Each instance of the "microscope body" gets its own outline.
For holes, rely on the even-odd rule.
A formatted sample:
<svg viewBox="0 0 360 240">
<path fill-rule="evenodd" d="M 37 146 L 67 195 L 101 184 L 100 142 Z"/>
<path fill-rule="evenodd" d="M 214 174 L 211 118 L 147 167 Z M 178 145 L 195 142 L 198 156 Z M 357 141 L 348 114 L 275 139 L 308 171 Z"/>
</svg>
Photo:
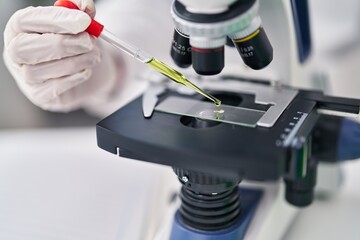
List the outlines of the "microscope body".
<svg viewBox="0 0 360 240">
<path fill-rule="evenodd" d="M 141 99 L 137 99 L 100 122 L 97 126 L 98 147 L 123 157 L 171 166 L 182 185 L 180 196 L 182 203 L 174 217 L 172 232 L 164 235 L 164 240 L 195 239 L 207 240 L 218 239 L 247 239 L 251 240 L 272 239 L 281 239 L 299 209 L 293 206 L 304 207 L 312 203 L 316 176 L 317 162 L 312 159 L 311 145 L 312 131 L 318 118 L 317 109 L 321 104 L 326 107 L 357 113 L 360 102 L 328 98 L 319 92 L 294 89 L 288 86 L 309 87 L 309 68 L 312 60 L 308 5 L 306 0 L 222 0 L 175 0 L 170 11 L 175 24 L 174 37 L 171 48 L 171 55 L 175 63 L 180 67 L 192 67 L 199 75 L 214 75 L 221 72 L 244 77 L 235 81 L 218 80 L 210 90 L 222 97 L 229 98 L 230 105 L 240 98 L 240 102 L 231 106 L 253 108 L 267 113 L 277 104 L 271 97 L 289 93 L 290 98 L 288 103 L 284 105 L 275 122 L 269 125 L 259 124 L 251 128 L 230 124 L 209 122 L 197 117 L 178 114 L 157 109 L 151 118 L 144 118 L 141 114 Z M 198 96 L 186 96 L 170 89 L 158 96 L 158 107 L 172 97 L 192 98 L 200 102 L 205 101 Z M 232 61 L 238 58 L 238 64 L 231 63 L 236 68 L 228 69 L 225 63 L 225 54 L 232 55 Z M 226 48 L 225 45 L 233 45 L 236 49 Z"/>
<path fill-rule="evenodd" d="M 220 73 L 225 65 L 223 58 L 224 50 L 223 46 L 234 44 L 244 63 L 239 62 L 238 74 L 256 79 L 260 76 L 264 79 L 274 80 L 284 84 L 302 88 L 314 88 L 313 76 L 312 40 L 311 40 L 309 12 L 307 1 L 289 1 L 285 0 L 263 1 L 233 1 L 229 0 L 219 1 L 202 1 L 181 0 L 173 2 L 172 13 L 175 24 L 174 42 L 172 46 L 171 55 L 177 65 L 181 67 L 187 67 L 192 64 L 195 71 L 202 75 L 211 75 Z M 299 210 L 287 204 L 282 197 L 285 193 L 285 186 L 281 183 L 276 183 L 270 187 L 263 184 L 258 185 L 264 192 L 264 201 L 260 201 L 258 207 L 261 212 L 254 215 L 253 224 L 240 239 L 280 239 Z M 338 181 L 339 176 L 338 171 L 332 171 L 332 174 L 324 174 L 326 179 L 322 178 L 320 182 Z M 238 12 L 241 17 L 237 16 L 228 19 L 224 17 L 232 11 Z M 270 230 L 274 220 L 278 222 L 277 231 Z M 315 173 L 312 177 L 311 183 L 314 188 L 317 177 Z M 269 39 L 265 32 L 264 28 L 268 30 Z M 182 180 L 180 175 L 179 181 L 186 185 Z M 259 214 L 264 219 L 259 221 Z M 333 187 L 339 187 L 337 183 Z M 173 235 L 171 239 L 177 239 Z M 296 194 L 292 197 L 297 198 Z"/>
</svg>

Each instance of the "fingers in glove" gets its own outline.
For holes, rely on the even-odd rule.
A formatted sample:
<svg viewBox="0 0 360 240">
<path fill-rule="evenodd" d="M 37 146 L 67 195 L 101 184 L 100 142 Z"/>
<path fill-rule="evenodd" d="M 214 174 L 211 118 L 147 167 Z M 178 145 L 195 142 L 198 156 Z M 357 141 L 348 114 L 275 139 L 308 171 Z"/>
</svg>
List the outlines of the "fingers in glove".
<svg viewBox="0 0 360 240">
<path fill-rule="evenodd" d="M 89 15 L 84 12 L 66 8 L 60 7 L 50 6 L 48 7 L 30 7 L 23 9 L 19 10 L 13 14 L 8 23 L 6 27 L 7 31 L 11 31 L 16 34 L 21 33 L 49 33 L 72 34 L 76 34 L 84 31 L 90 25 L 91 19 Z"/>
<path fill-rule="evenodd" d="M 95 39 L 86 32 L 83 32 L 75 35 L 53 34 L 54 33 L 41 34 L 31 33 L 33 34 L 22 33 L 17 35 L 9 44 L 6 50 L 10 58 L 17 64 L 36 64 L 53 60 L 85 53 L 91 51 L 94 47 L 95 43 Z"/>
<path fill-rule="evenodd" d="M 75 74 L 71 75 L 49 80 L 41 84 L 29 85 L 29 92 L 28 90 L 29 97 L 34 103 L 40 106 L 54 100 L 55 99 L 65 92 L 77 86 L 86 81 L 91 77 L 92 73 L 92 69 L 85 69 Z"/>
<path fill-rule="evenodd" d="M 96 47 L 93 51 L 83 54 L 58 60 L 42 63 L 34 65 L 23 65 L 22 68 L 24 76 L 26 83 L 30 84 L 40 84 L 50 79 L 60 78 L 66 76 L 74 74 L 84 69 L 88 69 L 92 68 L 98 64 L 101 60 L 101 55 L 100 50 Z"/>
<path fill-rule="evenodd" d="M 85 12 L 92 18 L 94 18 L 96 13 L 95 6 L 93 0 L 70 0 L 76 5 L 77 5 L 80 10 Z"/>
<path fill-rule="evenodd" d="M 53 99 L 45 105 L 44 104 L 42 108 L 55 111 L 68 112 L 79 108 L 83 106 L 85 100 L 86 102 L 88 97 L 88 94 L 84 94 L 84 90 L 87 86 L 88 81 L 81 83 L 78 85 L 59 95 L 58 97 Z"/>
</svg>

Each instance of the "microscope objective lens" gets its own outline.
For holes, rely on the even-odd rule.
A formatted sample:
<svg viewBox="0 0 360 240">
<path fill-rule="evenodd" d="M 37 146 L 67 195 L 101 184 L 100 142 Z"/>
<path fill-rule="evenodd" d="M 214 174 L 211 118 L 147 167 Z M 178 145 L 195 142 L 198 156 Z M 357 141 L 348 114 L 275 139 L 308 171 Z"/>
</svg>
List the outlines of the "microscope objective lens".
<svg viewBox="0 0 360 240">
<path fill-rule="evenodd" d="M 198 87 L 187 79 L 184 75 L 160 61 L 155 58 L 152 58 L 147 64 L 155 70 L 161 73 L 175 82 L 191 88 L 202 95 L 214 102 L 216 106 L 220 106 L 221 105 L 221 101 L 220 100 L 205 92 L 205 91 Z"/>
</svg>

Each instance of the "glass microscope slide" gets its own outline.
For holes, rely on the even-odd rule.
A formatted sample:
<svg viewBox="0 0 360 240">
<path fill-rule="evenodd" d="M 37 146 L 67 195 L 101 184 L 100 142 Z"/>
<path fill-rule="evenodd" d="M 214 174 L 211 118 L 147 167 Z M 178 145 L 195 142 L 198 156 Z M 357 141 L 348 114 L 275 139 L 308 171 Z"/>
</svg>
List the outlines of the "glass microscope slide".
<svg viewBox="0 0 360 240">
<path fill-rule="evenodd" d="M 171 96 L 167 98 L 156 106 L 155 110 L 158 111 L 173 114 L 184 116 L 188 116 L 202 119 L 207 120 L 211 120 L 221 122 L 249 127 L 255 127 L 259 119 L 264 115 L 264 111 L 227 105 L 221 105 L 219 108 L 210 103 L 198 100 L 187 98 Z"/>
</svg>

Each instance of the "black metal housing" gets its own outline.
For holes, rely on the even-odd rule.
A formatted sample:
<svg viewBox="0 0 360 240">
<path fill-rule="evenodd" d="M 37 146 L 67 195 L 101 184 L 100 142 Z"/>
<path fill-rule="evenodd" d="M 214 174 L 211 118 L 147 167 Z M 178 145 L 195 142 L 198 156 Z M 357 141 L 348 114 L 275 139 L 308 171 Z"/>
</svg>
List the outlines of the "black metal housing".
<svg viewBox="0 0 360 240">
<path fill-rule="evenodd" d="M 273 49 L 267 36 L 262 26 L 256 31 L 259 31 L 257 35 L 245 41 L 234 40 L 234 44 L 243 60 L 246 65 L 255 70 L 263 69 L 265 67 L 270 64 L 273 59 Z"/>
<path fill-rule="evenodd" d="M 201 75 L 212 75 L 219 74 L 222 70 L 224 67 L 225 62 L 224 61 L 224 46 L 212 49 L 206 49 L 192 48 L 192 61 L 193 67 L 196 72 Z"/>
<path fill-rule="evenodd" d="M 192 63 L 191 47 L 189 41 L 189 36 L 179 32 L 179 30 L 175 29 L 174 31 L 173 40 L 170 53 L 171 56 L 176 65 L 183 68 L 189 67 Z"/>
<path fill-rule="evenodd" d="M 291 147 L 276 146 L 276 142 L 280 139 L 282 132 L 289 124 L 298 111 L 309 114 L 297 134 L 305 138 L 309 137 L 318 118 L 317 108 L 323 104 L 321 96 L 326 100 L 327 108 L 334 106 L 338 109 L 350 110 L 359 109 L 359 101 L 342 99 L 341 104 L 330 104 L 331 98 L 323 96 L 321 92 L 315 92 L 301 91 L 288 107 L 277 122 L 272 128 L 265 128 L 261 127 L 251 128 L 222 123 L 208 128 L 195 128 L 186 126 L 180 122 L 181 117 L 174 115 L 155 111 L 151 119 L 145 119 L 142 114 L 141 96 L 97 124 L 97 141 L 100 148 L 116 154 L 118 148 L 120 156 L 186 169 L 224 176 L 241 176 L 247 179 L 258 180 L 275 180 L 286 174 Z M 177 93 L 169 92 L 162 96 L 162 100 L 171 95 L 180 95 Z M 198 96 L 189 96 L 187 97 L 202 99 Z M 241 102 L 240 107 L 247 103 Z M 335 98 L 334 101 L 340 100 Z"/>
</svg>

